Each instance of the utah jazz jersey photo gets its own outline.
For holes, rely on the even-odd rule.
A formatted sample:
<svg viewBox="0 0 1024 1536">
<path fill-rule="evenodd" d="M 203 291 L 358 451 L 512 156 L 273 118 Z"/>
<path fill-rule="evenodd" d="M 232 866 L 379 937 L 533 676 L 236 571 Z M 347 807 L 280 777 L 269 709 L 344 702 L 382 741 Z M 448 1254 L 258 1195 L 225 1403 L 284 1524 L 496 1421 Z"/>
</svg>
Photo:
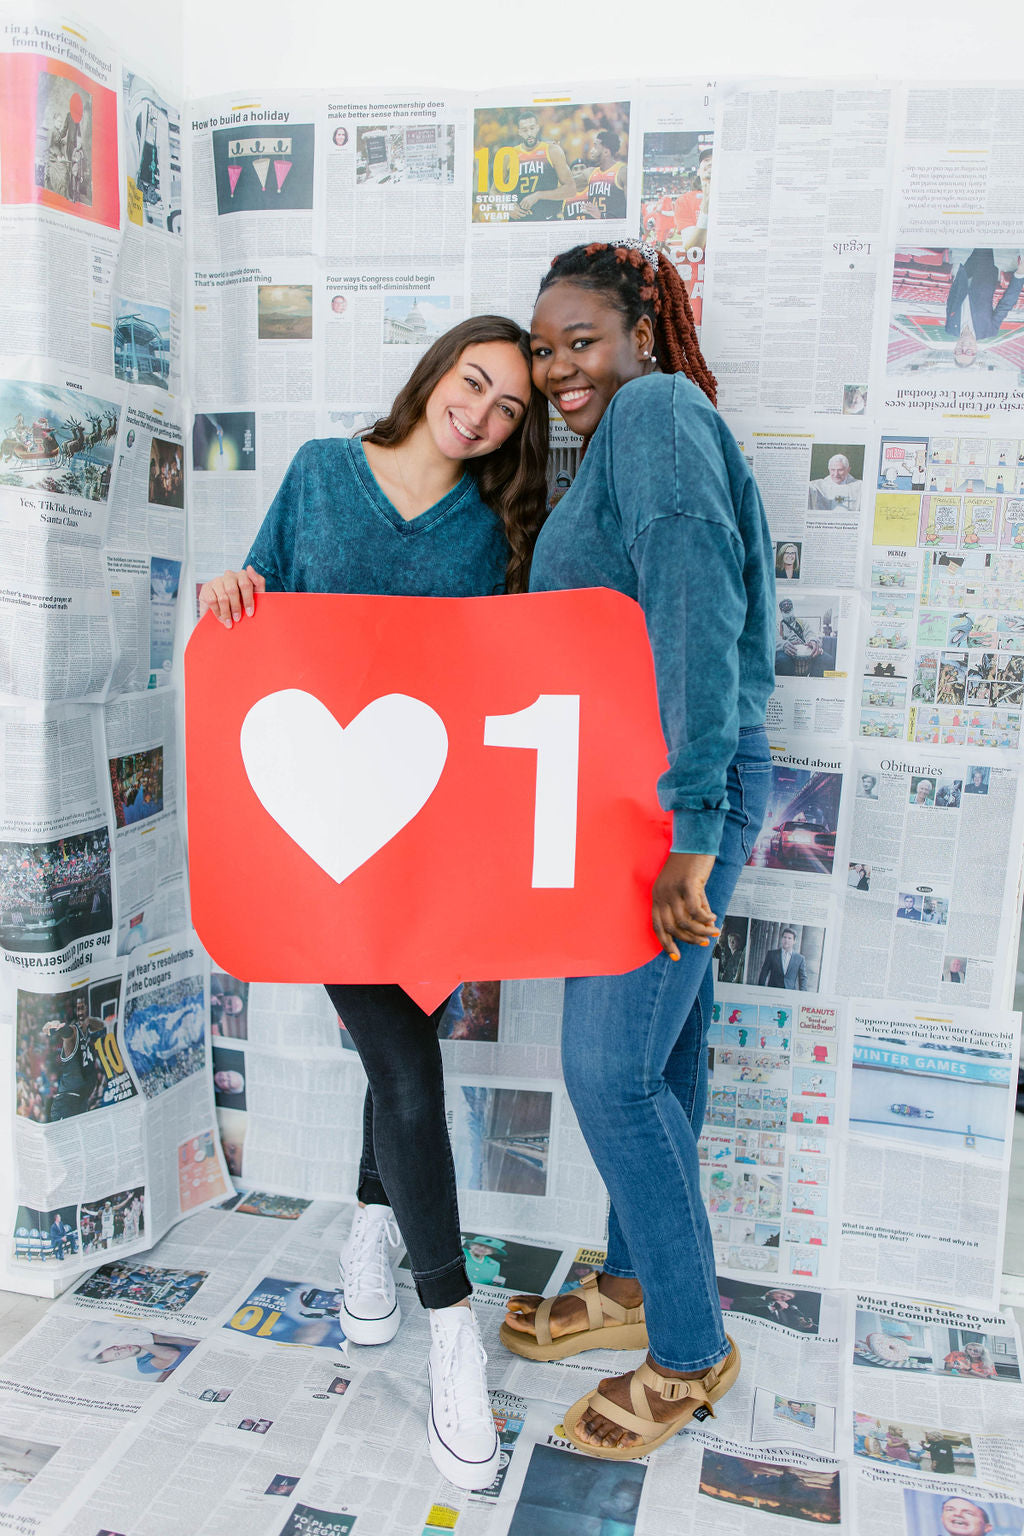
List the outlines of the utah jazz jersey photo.
<svg viewBox="0 0 1024 1536">
<path fill-rule="evenodd" d="M 590 174 L 587 190 L 587 200 L 590 207 L 598 209 L 598 216 L 603 219 L 623 219 L 626 215 L 626 192 L 616 184 L 618 175 L 625 172 L 625 162 L 617 162 L 606 170 L 597 169 Z"/>
<path fill-rule="evenodd" d="M 516 191 L 519 201 L 535 192 L 553 190 L 558 186 L 558 176 L 550 160 L 547 142 L 542 141 L 527 150 L 521 143 L 518 147 L 519 165 Z M 529 220 L 551 220 L 558 218 L 560 206 L 557 200 L 538 200 L 522 216 Z"/>
</svg>

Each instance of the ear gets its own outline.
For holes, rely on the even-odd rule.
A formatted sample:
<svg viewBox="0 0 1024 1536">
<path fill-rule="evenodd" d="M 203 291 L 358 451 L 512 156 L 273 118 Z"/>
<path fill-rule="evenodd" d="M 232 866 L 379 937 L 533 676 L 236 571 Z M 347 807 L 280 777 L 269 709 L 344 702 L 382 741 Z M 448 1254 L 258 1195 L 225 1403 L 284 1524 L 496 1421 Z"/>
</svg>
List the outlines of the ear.
<svg viewBox="0 0 1024 1536">
<path fill-rule="evenodd" d="M 642 360 L 650 360 L 654 352 L 654 328 L 653 323 L 649 316 L 643 315 L 634 327 L 634 337 L 636 342 L 638 355 Z"/>
</svg>

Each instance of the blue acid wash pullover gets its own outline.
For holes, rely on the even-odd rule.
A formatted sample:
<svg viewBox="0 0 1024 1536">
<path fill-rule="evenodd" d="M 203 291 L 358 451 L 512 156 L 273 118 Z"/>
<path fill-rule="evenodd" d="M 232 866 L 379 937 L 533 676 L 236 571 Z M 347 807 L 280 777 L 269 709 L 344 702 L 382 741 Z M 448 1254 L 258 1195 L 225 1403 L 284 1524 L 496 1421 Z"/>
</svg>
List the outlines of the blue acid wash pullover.
<svg viewBox="0 0 1024 1536">
<path fill-rule="evenodd" d="M 468 471 L 446 496 L 416 517 L 406 520 L 378 486 L 359 439 L 313 439 L 297 451 L 245 560 L 266 578 L 267 591 L 428 596 L 477 596 L 503 592 L 508 548 L 501 520 L 482 500 L 474 477 Z"/>
<path fill-rule="evenodd" d="M 670 764 L 658 785 L 660 803 L 673 814 L 673 851 L 717 854 L 728 805 L 726 775 L 742 729 L 761 727 L 774 685 L 774 559 L 767 522 L 755 481 L 731 432 L 703 392 L 681 374 L 653 374 L 629 382 L 615 393 L 592 439 L 575 480 L 549 516 L 537 543 L 530 577 L 533 591 L 606 586 L 636 599 L 642 607 L 653 652 L 662 725 Z"/>
</svg>

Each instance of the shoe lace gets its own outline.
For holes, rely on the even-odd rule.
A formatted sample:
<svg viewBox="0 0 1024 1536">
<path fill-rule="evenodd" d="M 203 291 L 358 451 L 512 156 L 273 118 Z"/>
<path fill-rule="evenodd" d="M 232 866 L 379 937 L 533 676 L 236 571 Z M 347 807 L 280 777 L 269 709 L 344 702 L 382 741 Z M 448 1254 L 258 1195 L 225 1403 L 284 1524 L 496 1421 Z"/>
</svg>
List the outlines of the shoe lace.
<svg viewBox="0 0 1024 1536">
<path fill-rule="evenodd" d="M 399 1245 L 400 1236 L 394 1219 L 374 1220 L 368 1217 L 364 1211 L 360 1211 L 351 1233 L 346 1275 L 350 1273 L 359 1294 L 372 1293 L 386 1297 L 390 1295 L 392 1280 L 390 1262 L 389 1245 Z"/>
<path fill-rule="evenodd" d="M 439 1340 L 443 1409 L 448 1423 L 465 1429 L 473 1424 L 484 1424 L 493 1428 L 493 1420 L 486 1385 L 486 1370 L 487 1356 L 475 1327 L 463 1325 Z"/>
</svg>

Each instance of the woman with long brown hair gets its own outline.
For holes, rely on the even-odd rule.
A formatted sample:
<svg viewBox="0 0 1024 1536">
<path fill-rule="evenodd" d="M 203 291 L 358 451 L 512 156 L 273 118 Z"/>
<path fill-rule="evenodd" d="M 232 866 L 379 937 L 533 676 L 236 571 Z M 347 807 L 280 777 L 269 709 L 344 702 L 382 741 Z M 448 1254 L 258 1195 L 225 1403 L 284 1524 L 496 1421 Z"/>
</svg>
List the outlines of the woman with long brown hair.
<svg viewBox="0 0 1024 1536">
<path fill-rule="evenodd" d="M 739 871 L 750 856 L 765 812 L 771 773 L 764 712 L 774 685 L 774 557 L 760 497 L 742 453 L 715 408 L 716 384 L 700 350 L 685 289 L 670 260 L 640 242 L 579 246 L 557 257 L 541 286 L 532 321 L 533 381 L 588 446 L 580 471 L 545 523 L 535 551 L 530 584 L 538 590 L 601 586 L 624 592 L 641 603 L 651 643 L 669 765 L 657 788 L 673 823 L 672 848 L 652 890 L 652 923 L 663 953 L 626 975 L 566 979 L 562 1032 L 562 1070 L 580 1125 L 611 1198 L 607 1257 L 601 1276 L 558 1298 L 514 1297 L 500 1335 L 511 1351 L 546 1361 L 590 1349 L 648 1347 L 647 1361 L 634 1371 L 603 1381 L 562 1416 L 566 1434 L 578 1447 L 601 1457 L 629 1460 L 652 1451 L 696 1417 L 703 1419 L 739 1373 L 739 1352 L 723 1331 L 710 1227 L 701 1196 L 697 1147 L 707 1090 L 706 1037 L 714 999 L 710 961 Z"/>
<path fill-rule="evenodd" d="M 452 597 L 526 590 L 534 539 L 544 515 L 548 406 L 531 385 L 529 340 L 519 326 L 503 317 L 479 316 L 454 327 L 427 350 L 388 412 L 362 438 L 313 440 L 298 450 L 243 567 L 204 585 L 199 598 L 228 627 L 254 612 L 257 596 L 267 591 L 324 592 Z M 436 1465 L 451 1481 L 470 1490 L 489 1486 L 496 1474 L 499 1450 L 486 1390 L 485 1357 L 471 1309 L 445 1110 L 438 1027 L 445 1004 L 428 1016 L 398 986 L 330 984 L 326 988 L 363 1062 L 368 1079 L 356 1217 L 339 1259 L 345 1290 L 339 1320 L 348 1339 L 367 1346 L 391 1340 L 400 1322 L 389 1248 L 402 1234 L 419 1298 L 431 1319 L 429 1446 Z"/>
</svg>

